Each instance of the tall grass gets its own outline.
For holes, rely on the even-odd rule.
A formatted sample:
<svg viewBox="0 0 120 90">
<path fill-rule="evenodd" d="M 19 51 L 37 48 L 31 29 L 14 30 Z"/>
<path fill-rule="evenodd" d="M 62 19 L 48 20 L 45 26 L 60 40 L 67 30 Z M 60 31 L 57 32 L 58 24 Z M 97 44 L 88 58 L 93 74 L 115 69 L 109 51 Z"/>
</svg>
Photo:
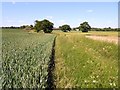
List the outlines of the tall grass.
<svg viewBox="0 0 120 90">
<path fill-rule="evenodd" d="M 61 87 L 63 88 L 67 87 L 67 88 L 71 87 L 90 88 L 117 88 L 118 86 L 118 46 L 114 44 L 110 43 L 97 41 L 89 39 L 84 36 L 86 34 L 74 33 L 63 33 L 65 34 L 60 33 L 59 34 L 56 41 L 56 67 L 57 65 L 55 72 L 57 78 L 56 79 L 56 83 L 57 87 Z"/>
</svg>

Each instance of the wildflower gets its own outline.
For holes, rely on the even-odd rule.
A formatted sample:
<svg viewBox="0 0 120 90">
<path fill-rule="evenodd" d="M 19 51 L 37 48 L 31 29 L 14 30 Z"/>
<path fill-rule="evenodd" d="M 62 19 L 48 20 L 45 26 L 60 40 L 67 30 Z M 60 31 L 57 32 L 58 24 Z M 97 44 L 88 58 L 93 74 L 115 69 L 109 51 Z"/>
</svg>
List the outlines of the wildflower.
<svg viewBox="0 0 120 90">
<path fill-rule="evenodd" d="M 88 80 L 84 80 L 85 84 L 87 81 Z"/>
<path fill-rule="evenodd" d="M 108 83 L 111 85 L 112 87 L 112 83 Z"/>
<path fill-rule="evenodd" d="M 96 83 L 96 80 L 93 80 L 93 83 Z"/>
<path fill-rule="evenodd" d="M 98 78 L 100 76 L 97 75 L 96 77 Z"/>
<path fill-rule="evenodd" d="M 86 65 L 82 66 L 85 67 L 85 66 Z"/>
<path fill-rule="evenodd" d="M 102 49 L 105 50 L 105 48 Z"/>
<path fill-rule="evenodd" d="M 113 86 L 116 86 L 115 82 L 114 84 L 113 82 Z"/>
<path fill-rule="evenodd" d="M 42 83 L 42 79 L 41 78 L 40 83 Z"/>
</svg>

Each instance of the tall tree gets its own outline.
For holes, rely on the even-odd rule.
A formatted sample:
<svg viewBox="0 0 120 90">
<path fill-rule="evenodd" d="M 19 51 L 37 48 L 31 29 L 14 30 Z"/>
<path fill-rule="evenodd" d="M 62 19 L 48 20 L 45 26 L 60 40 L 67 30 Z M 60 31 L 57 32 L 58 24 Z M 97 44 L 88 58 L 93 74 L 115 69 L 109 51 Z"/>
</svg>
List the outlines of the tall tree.
<svg viewBox="0 0 120 90">
<path fill-rule="evenodd" d="M 89 22 L 84 22 L 80 24 L 79 29 L 80 30 L 83 32 L 87 32 L 90 31 L 91 27 L 88 23 Z"/>
<path fill-rule="evenodd" d="M 53 26 L 54 24 L 48 20 L 46 19 L 45 19 L 41 21 L 36 20 L 35 23 L 35 28 L 38 33 L 40 30 L 42 30 L 46 33 L 51 33 L 53 30 Z"/>
</svg>

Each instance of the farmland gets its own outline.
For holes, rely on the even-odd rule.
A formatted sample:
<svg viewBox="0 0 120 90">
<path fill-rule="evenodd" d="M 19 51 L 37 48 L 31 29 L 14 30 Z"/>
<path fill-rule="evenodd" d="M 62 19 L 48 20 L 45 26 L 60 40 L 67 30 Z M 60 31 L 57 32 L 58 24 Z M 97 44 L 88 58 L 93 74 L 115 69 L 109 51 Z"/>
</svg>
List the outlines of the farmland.
<svg viewBox="0 0 120 90">
<path fill-rule="evenodd" d="M 49 86 L 47 86 L 48 72 L 48 68 L 50 60 L 52 49 L 53 42 L 55 37 L 55 35 L 47 34 L 43 35 L 45 34 L 28 33 L 22 30 L 3 30 L 2 35 L 2 69 L 2 86 L 5 88 L 45 88 Z"/>
<path fill-rule="evenodd" d="M 48 81 L 49 65 L 51 57 L 53 45 L 55 39 L 55 55 L 54 59 L 55 63 L 55 69 L 53 73 L 54 75 L 54 81 L 53 83 L 55 84 L 56 88 L 89 88 L 117 88 L 118 86 L 118 44 L 100 41 L 84 37 L 89 34 L 92 35 L 101 35 L 106 36 L 104 35 L 113 36 L 117 36 L 117 32 L 93 32 L 83 33 L 75 31 L 67 32 L 67 33 L 59 31 L 53 31 L 52 34 L 43 34 L 42 32 L 38 33 L 32 33 L 21 30 L 2 30 L 2 68 L 3 66 L 2 75 L 2 79 L 3 77 L 2 83 L 3 87 L 16 88 L 44 88 L 48 87 Z"/>
</svg>

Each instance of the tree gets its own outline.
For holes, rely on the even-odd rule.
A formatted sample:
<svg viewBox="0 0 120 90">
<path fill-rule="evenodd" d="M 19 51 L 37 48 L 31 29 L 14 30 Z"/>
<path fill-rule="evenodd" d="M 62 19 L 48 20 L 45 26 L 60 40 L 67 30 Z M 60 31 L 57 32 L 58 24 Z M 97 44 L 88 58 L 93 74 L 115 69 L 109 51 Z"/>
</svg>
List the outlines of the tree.
<svg viewBox="0 0 120 90">
<path fill-rule="evenodd" d="M 73 28 L 74 32 L 76 29 L 77 28 Z"/>
<path fill-rule="evenodd" d="M 42 30 L 46 33 L 51 33 L 53 30 L 53 25 L 55 25 L 51 22 L 45 19 L 41 21 L 36 20 L 35 23 L 35 29 L 38 33 L 41 29 Z"/>
<path fill-rule="evenodd" d="M 66 24 L 66 25 L 59 26 L 59 27 L 63 32 L 67 32 L 71 30 L 70 26 Z"/>
<path fill-rule="evenodd" d="M 23 29 L 27 26 L 24 25 L 20 27 L 22 28 Z"/>
<path fill-rule="evenodd" d="M 53 30 L 53 25 L 55 25 L 51 22 L 45 19 L 42 21 L 41 20 L 42 25 L 41 23 L 41 27 L 45 33 L 51 33 Z"/>
<path fill-rule="evenodd" d="M 80 24 L 79 29 L 80 30 L 83 32 L 87 32 L 90 31 L 91 27 L 88 23 L 89 22 L 84 22 Z"/>
<path fill-rule="evenodd" d="M 31 28 L 33 28 L 33 25 L 30 25 Z"/>
<path fill-rule="evenodd" d="M 36 32 L 39 32 L 41 29 L 41 21 L 36 20 L 35 22 L 35 26 L 34 27 Z"/>
</svg>

